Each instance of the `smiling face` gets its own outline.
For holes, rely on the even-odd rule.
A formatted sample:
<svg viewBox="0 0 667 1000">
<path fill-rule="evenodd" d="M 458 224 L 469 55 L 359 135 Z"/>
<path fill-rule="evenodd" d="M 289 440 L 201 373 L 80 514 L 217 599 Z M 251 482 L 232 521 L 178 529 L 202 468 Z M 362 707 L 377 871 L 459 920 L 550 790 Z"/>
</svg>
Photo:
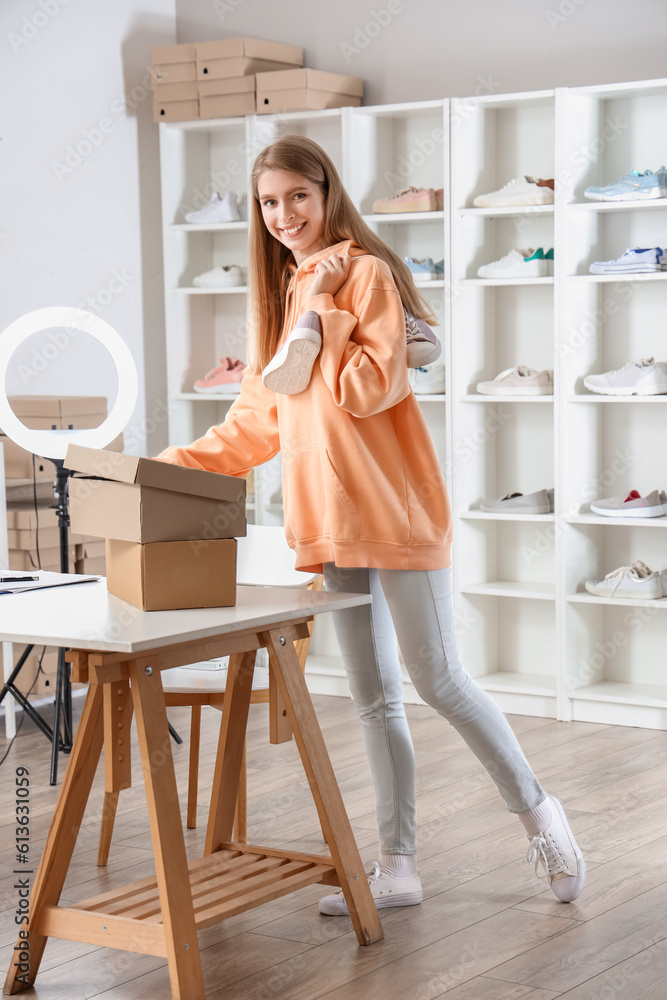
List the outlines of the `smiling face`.
<svg viewBox="0 0 667 1000">
<path fill-rule="evenodd" d="M 261 174 L 258 183 L 258 195 L 263 218 L 268 231 L 292 252 L 298 266 L 311 255 L 327 247 L 323 237 L 324 227 L 324 195 L 321 186 L 296 173 L 284 170 L 270 169 Z"/>
</svg>

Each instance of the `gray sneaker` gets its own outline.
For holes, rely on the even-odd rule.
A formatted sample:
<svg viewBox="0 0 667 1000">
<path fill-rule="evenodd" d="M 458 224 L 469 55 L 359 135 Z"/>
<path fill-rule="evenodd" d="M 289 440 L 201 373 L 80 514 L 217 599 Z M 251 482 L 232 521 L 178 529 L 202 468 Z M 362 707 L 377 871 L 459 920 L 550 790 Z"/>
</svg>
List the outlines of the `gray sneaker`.
<svg viewBox="0 0 667 1000">
<path fill-rule="evenodd" d="M 511 493 L 500 499 L 483 499 L 480 505 L 480 509 L 485 512 L 496 513 L 543 514 L 551 513 L 554 509 L 553 490 L 544 489 L 527 495 L 520 493 Z"/>
<path fill-rule="evenodd" d="M 590 505 L 591 512 L 606 516 L 613 517 L 651 518 L 664 515 L 662 495 L 660 491 L 654 490 L 645 497 L 641 496 L 637 490 L 632 490 L 625 498 L 618 497 L 593 501 Z"/>
<path fill-rule="evenodd" d="M 585 585 L 586 591 L 597 596 L 631 599 L 660 599 L 663 595 L 663 582 L 662 575 L 653 571 L 641 560 L 636 560 L 631 567 L 623 566 L 609 573 L 601 580 L 586 580 Z"/>
</svg>

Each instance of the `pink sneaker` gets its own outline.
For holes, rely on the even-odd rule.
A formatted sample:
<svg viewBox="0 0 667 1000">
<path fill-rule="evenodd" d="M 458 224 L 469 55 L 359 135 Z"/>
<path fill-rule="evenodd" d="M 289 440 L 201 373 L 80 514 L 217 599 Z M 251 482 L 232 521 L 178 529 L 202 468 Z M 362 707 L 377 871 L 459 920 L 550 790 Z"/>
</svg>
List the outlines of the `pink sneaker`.
<svg viewBox="0 0 667 1000">
<path fill-rule="evenodd" d="M 436 211 L 436 197 L 434 189 L 409 187 L 392 197 L 375 201 L 373 205 L 373 213 L 381 214 Z"/>
<path fill-rule="evenodd" d="M 404 308 L 407 346 L 407 368 L 419 368 L 431 364 L 439 358 L 442 348 L 440 342 L 431 328 L 424 320 L 418 319 Z"/>
<path fill-rule="evenodd" d="M 241 383 L 246 366 L 241 360 L 228 357 L 220 359 L 220 365 L 208 372 L 203 379 L 195 381 L 193 388 L 198 393 L 216 393 L 220 392 L 233 393 L 240 393 Z"/>
</svg>

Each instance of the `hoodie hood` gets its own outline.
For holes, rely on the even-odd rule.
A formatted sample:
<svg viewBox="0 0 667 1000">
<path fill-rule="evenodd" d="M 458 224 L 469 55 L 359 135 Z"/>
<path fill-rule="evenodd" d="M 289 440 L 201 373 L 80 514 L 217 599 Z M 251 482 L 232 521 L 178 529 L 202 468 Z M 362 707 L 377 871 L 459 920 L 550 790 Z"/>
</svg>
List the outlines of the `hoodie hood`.
<svg viewBox="0 0 667 1000">
<path fill-rule="evenodd" d="M 335 253 L 343 254 L 348 253 L 352 257 L 367 256 L 368 252 L 355 244 L 353 240 L 348 239 L 321 250 L 305 259 L 298 268 L 292 269 L 301 273 L 309 273 L 313 271 L 319 262 Z"/>
</svg>

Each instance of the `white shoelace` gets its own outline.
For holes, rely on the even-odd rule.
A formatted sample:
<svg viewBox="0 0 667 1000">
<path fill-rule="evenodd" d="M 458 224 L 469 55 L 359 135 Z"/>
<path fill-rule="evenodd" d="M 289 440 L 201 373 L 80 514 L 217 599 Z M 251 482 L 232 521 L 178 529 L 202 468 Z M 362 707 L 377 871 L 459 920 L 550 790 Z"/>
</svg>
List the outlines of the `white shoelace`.
<svg viewBox="0 0 667 1000">
<path fill-rule="evenodd" d="M 559 851 L 556 842 L 547 834 L 541 833 L 531 838 L 526 860 L 533 864 L 536 875 L 541 878 L 546 878 L 561 873 L 572 875 L 563 856 Z M 539 871 L 541 865 L 543 869 L 543 874 Z"/>
</svg>

